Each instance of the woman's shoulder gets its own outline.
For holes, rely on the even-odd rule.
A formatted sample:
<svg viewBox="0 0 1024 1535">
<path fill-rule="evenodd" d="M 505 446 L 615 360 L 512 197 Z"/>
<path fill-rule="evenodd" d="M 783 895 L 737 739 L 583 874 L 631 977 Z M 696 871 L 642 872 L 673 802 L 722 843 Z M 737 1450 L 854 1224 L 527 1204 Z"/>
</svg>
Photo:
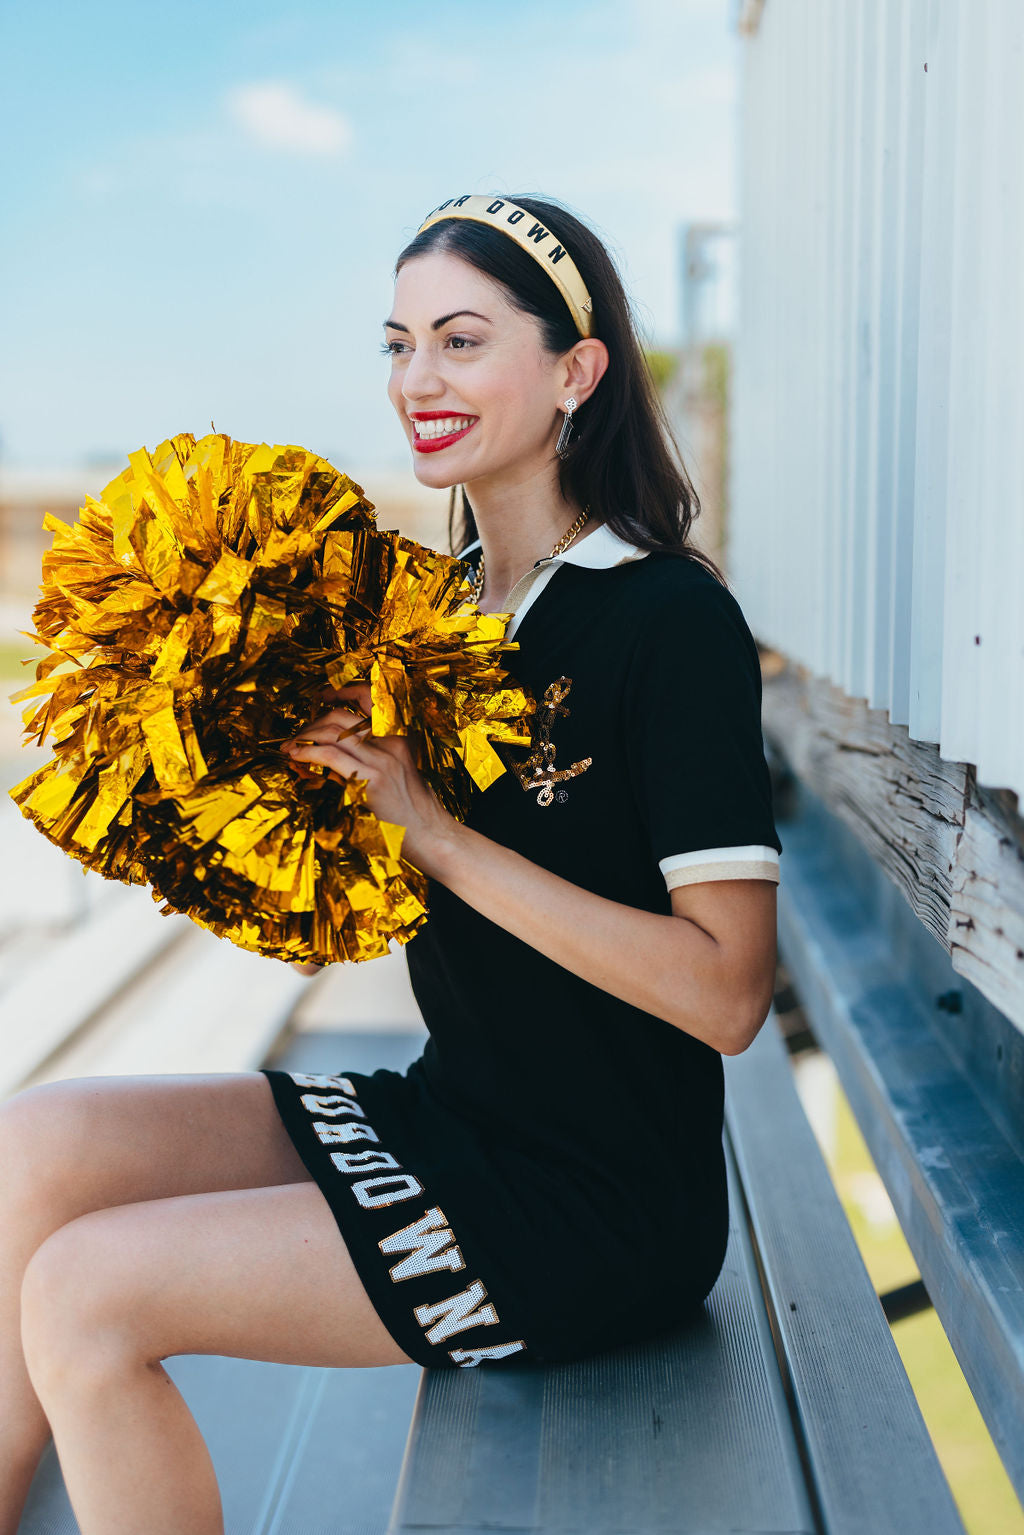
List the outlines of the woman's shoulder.
<svg viewBox="0 0 1024 1535">
<path fill-rule="evenodd" d="M 654 750 L 685 716 L 687 732 L 695 729 L 698 721 L 706 723 L 710 739 L 720 732 L 736 731 L 737 737 L 759 714 L 762 698 L 761 664 L 757 645 L 734 594 L 700 563 L 654 552 L 637 566 L 649 566 L 642 576 L 644 602 L 623 615 L 621 635 L 621 681 L 625 727 L 628 737 L 654 743 Z"/>
<path fill-rule="evenodd" d="M 736 595 L 700 562 L 673 554 L 654 551 L 629 568 L 634 588 L 621 615 L 621 630 L 631 632 L 631 639 L 624 647 L 627 687 L 635 687 L 639 676 L 675 683 L 684 678 L 725 695 L 738 685 L 759 687 L 761 667 L 757 644 Z"/>
<path fill-rule="evenodd" d="M 663 551 L 652 551 L 623 569 L 629 570 L 627 599 L 642 615 L 646 624 L 672 624 L 691 632 L 726 623 L 746 629 L 747 625 L 739 603 L 731 589 L 700 561 L 690 556 Z"/>
</svg>

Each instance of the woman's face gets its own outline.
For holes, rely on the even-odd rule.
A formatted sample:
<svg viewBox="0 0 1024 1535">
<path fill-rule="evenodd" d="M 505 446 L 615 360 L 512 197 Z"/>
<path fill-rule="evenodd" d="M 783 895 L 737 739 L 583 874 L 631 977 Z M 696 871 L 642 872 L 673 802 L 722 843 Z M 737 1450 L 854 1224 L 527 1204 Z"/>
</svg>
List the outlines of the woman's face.
<svg viewBox="0 0 1024 1535">
<path fill-rule="evenodd" d="M 565 361 L 543 350 L 539 322 L 511 306 L 501 285 L 452 253 L 436 251 L 409 260 L 398 273 L 392 314 L 385 327 L 385 344 L 392 357 L 388 392 L 410 444 L 416 477 L 436 489 L 488 479 L 522 480 L 555 465 L 554 444 L 562 419 L 559 407 L 565 395 Z"/>
</svg>

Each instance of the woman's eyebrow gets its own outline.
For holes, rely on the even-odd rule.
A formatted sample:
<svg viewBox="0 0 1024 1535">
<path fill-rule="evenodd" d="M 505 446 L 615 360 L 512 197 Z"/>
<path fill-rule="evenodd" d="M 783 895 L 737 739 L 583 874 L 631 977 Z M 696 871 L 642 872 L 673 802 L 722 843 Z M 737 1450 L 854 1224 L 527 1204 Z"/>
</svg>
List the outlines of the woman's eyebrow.
<svg viewBox="0 0 1024 1535">
<path fill-rule="evenodd" d="M 447 323 L 456 318 L 464 315 L 474 317 L 482 320 L 486 323 L 493 323 L 489 318 L 475 311 L 461 310 L 444 315 L 432 322 L 432 330 L 437 330 Z M 384 322 L 384 327 L 396 329 L 408 333 L 409 328 L 399 322 L 390 319 Z"/>
</svg>

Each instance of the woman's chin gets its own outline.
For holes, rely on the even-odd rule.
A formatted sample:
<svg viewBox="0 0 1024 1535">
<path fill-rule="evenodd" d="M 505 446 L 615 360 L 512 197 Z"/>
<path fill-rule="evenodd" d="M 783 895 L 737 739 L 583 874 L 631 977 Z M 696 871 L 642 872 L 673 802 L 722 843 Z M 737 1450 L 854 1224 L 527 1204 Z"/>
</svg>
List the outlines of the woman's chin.
<svg viewBox="0 0 1024 1535">
<path fill-rule="evenodd" d="M 427 487 L 437 489 L 448 489 L 461 482 L 462 477 L 456 469 L 441 462 L 445 455 L 441 454 L 422 454 L 413 449 L 413 471 L 418 482 Z"/>
</svg>

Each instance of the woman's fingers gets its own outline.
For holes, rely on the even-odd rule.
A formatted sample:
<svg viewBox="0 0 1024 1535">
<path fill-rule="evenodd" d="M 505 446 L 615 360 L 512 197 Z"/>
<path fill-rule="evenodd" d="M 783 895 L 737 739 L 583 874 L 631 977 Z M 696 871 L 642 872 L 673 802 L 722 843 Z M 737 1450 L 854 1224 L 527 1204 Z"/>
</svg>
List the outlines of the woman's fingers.
<svg viewBox="0 0 1024 1535">
<path fill-rule="evenodd" d="M 368 734 L 370 726 L 368 721 L 346 709 L 337 709 L 328 712 L 301 729 L 291 740 L 290 744 L 312 741 L 319 742 L 336 742 L 340 740 Z"/>
<path fill-rule="evenodd" d="M 323 766 L 344 777 L 356 776 L 365 779 L 367 775 L 366 765 L 350 752 L 330 742 L 310 742 L 306 744 L 294 743 L 281 748 L 291 761 L 299 763 L 315 763 Z"/>
<path fill-rule="evenodd" d="M 350 712 L 356 713 L 356 717 L 364 718 L 369 721 L 372 715 L 372 703 L 370 683 L 351 684 L 342 689 L 326 689 L 322 695 L 322 703 L 329 704 L 347 705 Z"/>
<path fill-rule="evenodd" d="M 365 682 L 346 685 L 339 689 L 327 688 L 322 695 L 324 701 L 341 701 L 347 699 L 354 700 L 368 715 L 371 711 L 372 704 L 370 683 Z"/>
<path fill-rule="evenodd" d="M 369 739 L 370 721 L 348 708 L 338 707 L 329 711 L 306 726 L 282 746 L 283 753 L 293 762 L 318 764 L 341 776 L 367 779 L 368 772 L 379 760 L 366 755 L 378 749 Z"/>
<path fill-rule="evenodd" d="M 394 800 L 402 807 L 398 810 L 379 810 L 385 819 L 394 819 L 402 814 L 409 793 L 406 781 L 409 774 L 418 775 L 408 739 L 402 736 L 373 737 L 370 719 L 340 705 L 317 718 L 281 746 L 282 753 L 295 765 L 316 764 L 339 776 L 356 777 L 373 786 L 373 794 L 382 796 L 381 804 Z M 363 695 L 369 708 L 369 686 L 364 684 L 336 690 L 336 694 Z M 347 699 L 356 708 L 361 707 L 362 696 Z"/>
<path fill-rule="evenodd" d="M 361 724 L 345 727 L 337 723 L 327 723 L 318 722 L 302 728 L 286 745 L 327 744 L 338 744 L 344 741 L 356 745 L 361 737 L 365 737 L 366 729 Z"/>
<path fill-rule="evenodd" d="M 371 721 L 365 716 L 353 710 L 342 707 L 338 707 L 330 710 L 319 716 L 314 723 L 329 723 L 347 726 L 357 723 L 361 726 L 368 729 Z"/>
</svg>

